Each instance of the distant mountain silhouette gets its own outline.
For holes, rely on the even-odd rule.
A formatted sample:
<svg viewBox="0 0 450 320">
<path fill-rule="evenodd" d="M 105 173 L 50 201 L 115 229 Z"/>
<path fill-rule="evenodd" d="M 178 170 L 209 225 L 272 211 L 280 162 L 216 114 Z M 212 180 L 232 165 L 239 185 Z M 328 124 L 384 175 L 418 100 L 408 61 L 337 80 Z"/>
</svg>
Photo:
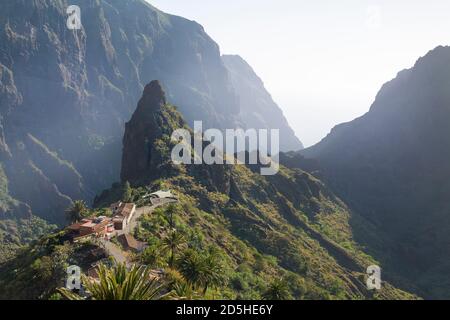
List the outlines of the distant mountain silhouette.
<svg viewBox="0 0 450 320">
<path fill-rule="evenodd" d="M 353 121 L 336 126 L 328 136 L 316 145 L 302 152 L 304 156 L 317 160 L 321 168 L 321 175 L 338 195 L 354 210 L 372 222 L 378 230 L 373 234 L 362 233 L 358 240 L 369 245 L 371 249 L 379 253 L 376 257 L 388 262 L 387 269 L 408 278 L 421 289 L 426 297 L 445 298 L 450 297 L 450 284 L 448 273 L 450 266 L 450 167 L 450 47 L 438 47 L 416 62 L 412 69 L 401 71 L 397 77 L 382 87 L 368 113 Z"/>
</svg>

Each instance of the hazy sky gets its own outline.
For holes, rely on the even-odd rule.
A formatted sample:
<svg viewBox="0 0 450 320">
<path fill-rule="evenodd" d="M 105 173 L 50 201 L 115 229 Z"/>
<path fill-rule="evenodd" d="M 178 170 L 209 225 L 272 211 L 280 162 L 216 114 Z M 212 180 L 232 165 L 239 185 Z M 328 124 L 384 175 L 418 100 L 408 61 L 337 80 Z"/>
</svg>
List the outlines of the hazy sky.
<svg viewBox="0 0 450 320">
<path fill-rule="evenodd" d="M 220 46 L 222 53 L 241 55 L 255 70 L 265 83 L 266 87 L 283 110 L 290 124 L 306 146 L 310 146 L 324 137 L 335 124 L 351 120 L 367 111 L 381 85 L 394 77 L 398 71 L 412 66 L 417 59 L 436 46 L 450 44 L 450 0 L 387 0 L 383 1 L 355 0 L 320 0 L 314 1 L 290 0 L 147 0 L 162 11 L 183 16 L 202 24 L 207 32 Z"/>
</svg>

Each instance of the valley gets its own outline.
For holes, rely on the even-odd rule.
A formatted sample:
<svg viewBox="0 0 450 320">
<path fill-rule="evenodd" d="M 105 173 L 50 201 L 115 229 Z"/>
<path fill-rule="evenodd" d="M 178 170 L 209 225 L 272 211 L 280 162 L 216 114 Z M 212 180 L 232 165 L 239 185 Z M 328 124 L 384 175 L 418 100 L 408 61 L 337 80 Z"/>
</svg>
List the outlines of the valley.
<svg viewBox="0 0 450 320">
<path fill-rule="evenodd" d="M 73 0 L 73 5 L 82 8 L 83 27 L 67 30 L 67 3 L 63 0 L 18 0 L 0 2 L 0 299 L 5 300 L 221 300 L 437 300 L 450 298 L 449 258 L 450 242 L 450 46 L 435 47 L 383 85 L 366 113 L 350 122 L 339 124 L 319 143 L 305 149 L 255 70 L 240 55 L 223 55 L 218 45 L 197 22 L 163 12 L 143 0 Z M 70 292 L 64 288 L 69 265 L 79 266 L 85 292 Z M 381 270 L 381 289 L 368 286 L 369 270 Z M 183 313 L 209 314 L 214 311 L 201 308 L 179 310 Z M 136 291 L 127 290 L 130 281 L 136 285 Z"/>
</svg>

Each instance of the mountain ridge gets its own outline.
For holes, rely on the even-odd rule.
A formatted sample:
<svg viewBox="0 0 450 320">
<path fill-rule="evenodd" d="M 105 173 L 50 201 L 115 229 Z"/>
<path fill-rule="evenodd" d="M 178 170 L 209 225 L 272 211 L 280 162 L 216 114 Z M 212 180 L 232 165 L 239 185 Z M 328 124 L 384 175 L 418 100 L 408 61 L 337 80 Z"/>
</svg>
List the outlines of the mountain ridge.
<svg viewBox="0 0 450 320">
<path fill-rule="evenodd" d="M 447 200 L 450 196 L 450 187 L 448 183 L 450 176 L 450 134 L 449 129 L 450 107 L 450 96 L 448 89 L 450 82 L 450 47 L 439 46 L 420 58 L 411 69 L 401 71 L 396 78 L 383 85 L 368 113 L 350 122 L 338 126 L 320 143 L 300 153 L 319 162 L 321 176 L 336 194 L 340 197 L 354 210 L 375 224 L 388 250 L 382 250 L 376 239 L 360 237 L 360 241 L 373 249 L 376 256 L 388 261 L 386 269 L 407 278 L 422 290 L 425 297 L 436 298 L 446 298 L 450 292 L 445 269 L 448 264 L 446 256 L 449 241 L 445 230 L 450 229 Z"/>
</svg>

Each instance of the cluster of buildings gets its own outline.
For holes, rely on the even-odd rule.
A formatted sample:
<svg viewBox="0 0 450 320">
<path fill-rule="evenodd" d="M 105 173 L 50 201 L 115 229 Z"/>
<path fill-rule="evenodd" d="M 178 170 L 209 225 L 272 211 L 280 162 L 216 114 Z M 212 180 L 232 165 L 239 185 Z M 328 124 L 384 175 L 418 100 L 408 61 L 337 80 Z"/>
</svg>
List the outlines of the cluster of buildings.
<svg viewBox="0 0 450 320">
<path fill-rule="evenodd" d="M 119 201 L 110 205 L 111 216 L 105 216 L 85 218 L 78 222 L 71 225 L 67 228 L 69 231 L 69 237 L 75 242 L 86 240 L 93 238 L 101 238 L 109 240 L 118 235 L 118 240 L 125 249 L 136 251 L 143 251 L 145 244 L 134 239 L 129 233 L 131 230 L 130 224 L 136 212 L 136 205 L 133 203 L 127 203 Z M 177 197 L 169 191 L 159 191 L 147 194 L 141 198 L 148 199 L 153 206 L 160 205 L 165 201 L 165 203 L 177 201 Z"/>
<path fill-rule="evenodd" d="M 117 240 L 125 251 L 137 252 L 141 252 L 146 248 L 147 243 L 136 240 L 130 233 L 134 227 L 131 224 L 132 220 L 136 213 L 136 205 L 133 203 L 125 203 L 120 201 L 110 205 L 111 216 L 105 216 L 86 218 L 67 227 L 68 235 L 73 242 L 80 242 L 94 238 L 100 238 L 109 240 L 117 236 Z M 160 191 L 146 194 L 141 198 L 149 200 L 152 206 L 160 205 L 165 203 L 174 202 L 178 200 L 176 196 L 169 191 Z M 98 281 L 98 265 L 101 264 L 109 265 L 111 262 L 107 257 L 96 262 L 90 266 L 86 273 L 91 280 Z M 164 270 L 160 269 L 152 271 L 150 278 L 158 279 L 164 276 Z"/>
<path fill-rule="evenodd" d="M 112 217 L 103 216 L 92 218 L 85 218 L 78 222 L 71 225 L 67 228 L 71 233 L 73 241 L 76 242 L 90 237 L 105 238 L 109 239 L 115 235 L 117 231 L 125 230 L 129 224 L 136 211 L 136 205 L 133 203 L 126 203 L 118 202 L 111 205 Z"/>
</svg>

